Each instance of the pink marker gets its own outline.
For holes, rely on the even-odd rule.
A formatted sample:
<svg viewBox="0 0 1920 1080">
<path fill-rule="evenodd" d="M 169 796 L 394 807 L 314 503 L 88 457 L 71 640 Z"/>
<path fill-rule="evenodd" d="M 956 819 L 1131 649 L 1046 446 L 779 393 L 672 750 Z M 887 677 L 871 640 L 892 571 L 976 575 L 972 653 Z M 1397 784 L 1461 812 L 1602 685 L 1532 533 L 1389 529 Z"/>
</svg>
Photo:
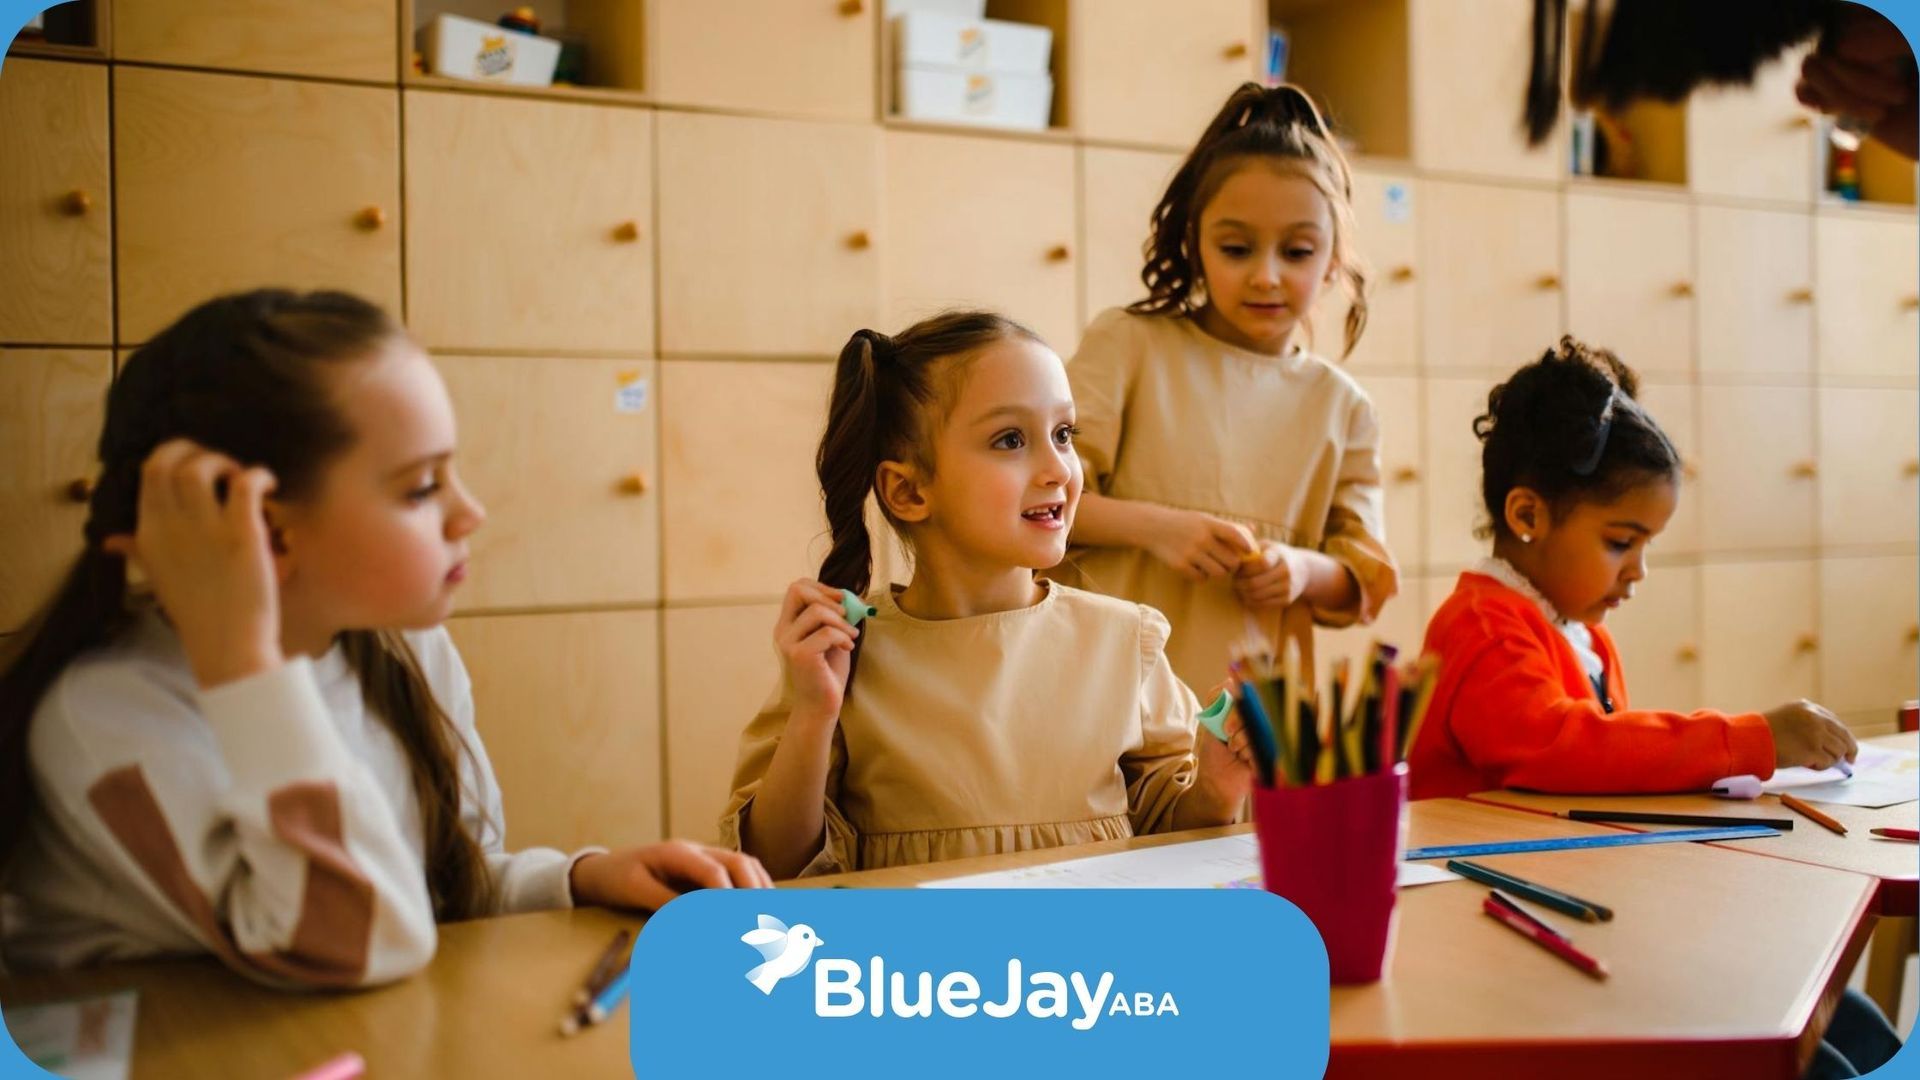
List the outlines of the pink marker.
<svg viewBox="0 0 1920 1080">
<path fill-rule="evenodd" d="M 365 1074 L 366 1064 L 363 1057 L 355 1052 L 346 1052 L 306 1072 L 297 1075 L 293 1080 L 356 1080 Z"/>
</svg>

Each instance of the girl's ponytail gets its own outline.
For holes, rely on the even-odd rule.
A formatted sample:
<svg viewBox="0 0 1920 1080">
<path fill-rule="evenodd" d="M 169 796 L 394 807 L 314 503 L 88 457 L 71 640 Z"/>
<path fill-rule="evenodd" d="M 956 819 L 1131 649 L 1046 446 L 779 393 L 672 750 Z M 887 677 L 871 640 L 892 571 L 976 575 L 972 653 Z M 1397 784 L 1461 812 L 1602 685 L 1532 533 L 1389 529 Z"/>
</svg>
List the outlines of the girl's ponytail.
<svg viewBox="0 0 1920 1080">
<path fill-rule="evenodd" d="M 890 338 L 865 328 L 852 335 L 838 357 L 825 432 L 815 458 L 832 545 L 817 575 L 823 583 L 864 595 L 871 583 L 873 543 L 866 522 L 866 503 L 880 463 L 878 406 L 879 398 L 877 353 L 894 349 Z"/>
</svg>

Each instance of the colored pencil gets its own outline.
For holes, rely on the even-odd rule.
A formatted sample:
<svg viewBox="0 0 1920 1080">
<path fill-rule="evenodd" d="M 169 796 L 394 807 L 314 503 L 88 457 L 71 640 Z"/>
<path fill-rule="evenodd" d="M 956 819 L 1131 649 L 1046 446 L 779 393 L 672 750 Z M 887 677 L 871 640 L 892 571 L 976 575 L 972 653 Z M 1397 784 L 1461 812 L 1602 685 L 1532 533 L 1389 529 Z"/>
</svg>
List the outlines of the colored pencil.
<svg viewBox="0 0 1920 1080">
<path fill-rule="evenodd" d="M 1781 793 L 1779 799 L 1782 804 L 1839 835 L 1846 836 L 1848 832 L 1846 826 L 1808 803 L 1787 793 Z"/>
<path fill-rule="evenodd" d="M 1877 828 L 1870 829 L 1873 835 L 1889 839 L 1913 842 L 1920 842 L 1920 830 L 1896 828 Z"/>
<path fill-rule="evenodd" d="M 627 947 L 631 940 L 631 930 L 621 929 L 613 938 L 601 953 L 586 980 L 576 989 L 571 1002 L 572 1007 L 576 1009 L 585 1008 L 616 974 Z"/>
<path fill-rule="evenodd" d="M 1465 860 L 1454 859 L 1447 862 L 1446 868 L 1461 875 L 1588 922 L 1609 921 L 1613 918 L 1612 910 L 1602 905 Z"/>
<path fill-rule="evenodd" d="M 1597 979 L 1606 979 L 1609 973 L 1604 962 L 1581 951 L 1563 934 L 1537 918 L 1528 914 L 1512 900 L 1496 889 L 1492 891 L 1483 903 L 1483 911 L 1587 974 Z"/>
</svg>

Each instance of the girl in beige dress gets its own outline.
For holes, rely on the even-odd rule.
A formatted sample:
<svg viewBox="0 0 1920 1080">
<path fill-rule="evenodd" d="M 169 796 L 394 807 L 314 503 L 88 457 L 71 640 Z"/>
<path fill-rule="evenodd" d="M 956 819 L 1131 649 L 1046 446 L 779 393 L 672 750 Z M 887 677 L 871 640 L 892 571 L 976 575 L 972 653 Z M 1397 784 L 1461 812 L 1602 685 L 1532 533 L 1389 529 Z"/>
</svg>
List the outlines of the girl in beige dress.
<svg viewBox="0 0 1920 1080">
<path fill-rule="evenodd" d="M 1365 393 L 1343 370 L 1305 349 L 1301 332 L 1323 288 L 1337 281 L 1351 296 L 1345 340 L 1349 351 L 1365 324 L 1365 277 L 1353 250 L 1349 168 L 1308 97 L 1296 88 L 1247 85 L 1233 94 L 1174 177 L 1154 213 L 1143 276 L 1149 298 L 1095 318 L 1068 370 L 1083 435 L 1076 441 L 1088 484 L 1062 580 L 1159 609 L 1172 621 L 1169 654 L 1176 672 L 1193 686 L 1209 686 L 1223 676 L 1231 645 L 1248 637 L 1248 614 L 1271 644 L 1295 641 L 1312 671 L 1312 627 L 1370 622 L 1397 589 L 1397 569 L 1384 541 L 1377 414 Z"/>
<path fill-rule="evenodd" d="M 1073 403 L 1062 361 L 1030 331 L 991 313 L 952 313 L 924 321 L 894 338 L 863 329 L 842 350 L 818 467 L 833 544 L 818 577 L 791 585 L 773 632 L 784 665 L 781 683 L 744 734 L 722 832 L 727 842 L 759 857 L 776 877 L 882 867 L 1095 841 L 1230 822 L 1251 786 L 1248 764 L 1210 735 L 1196 740 L 1198 701 L 1167 663 L 1167 621 L 1152 608 L 1034 579 L 1061 560 L 1083 489 Z M 842 589 L 865 595 L 872 578 L 872 542 L 864 514 L 870 497 L 915 555 L 911 581 L 867 598 L 875 613 L 856 624 L 842 607 Z"/>
</svg>

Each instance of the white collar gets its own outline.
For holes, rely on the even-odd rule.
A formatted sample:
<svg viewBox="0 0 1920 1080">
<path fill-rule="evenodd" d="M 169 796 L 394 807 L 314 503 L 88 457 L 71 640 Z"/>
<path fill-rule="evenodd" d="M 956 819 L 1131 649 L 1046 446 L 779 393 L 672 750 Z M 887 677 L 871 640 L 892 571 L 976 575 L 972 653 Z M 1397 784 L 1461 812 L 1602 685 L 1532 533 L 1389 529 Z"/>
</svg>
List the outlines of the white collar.
<svg viewBox="0 0 1920 1080">
<path fill-rule="evenodd" d="M 1490 577 L 1532 601 L 1538 606 L 1550 623 L 1563 627 L 1574 621 L 1561 616 L 1553 605 L 1520 571 L 1507 561 L 1496 556 L 1489 556 L 1480 560 L 1470 568 L 1470 572 Z"/>
</svg>

